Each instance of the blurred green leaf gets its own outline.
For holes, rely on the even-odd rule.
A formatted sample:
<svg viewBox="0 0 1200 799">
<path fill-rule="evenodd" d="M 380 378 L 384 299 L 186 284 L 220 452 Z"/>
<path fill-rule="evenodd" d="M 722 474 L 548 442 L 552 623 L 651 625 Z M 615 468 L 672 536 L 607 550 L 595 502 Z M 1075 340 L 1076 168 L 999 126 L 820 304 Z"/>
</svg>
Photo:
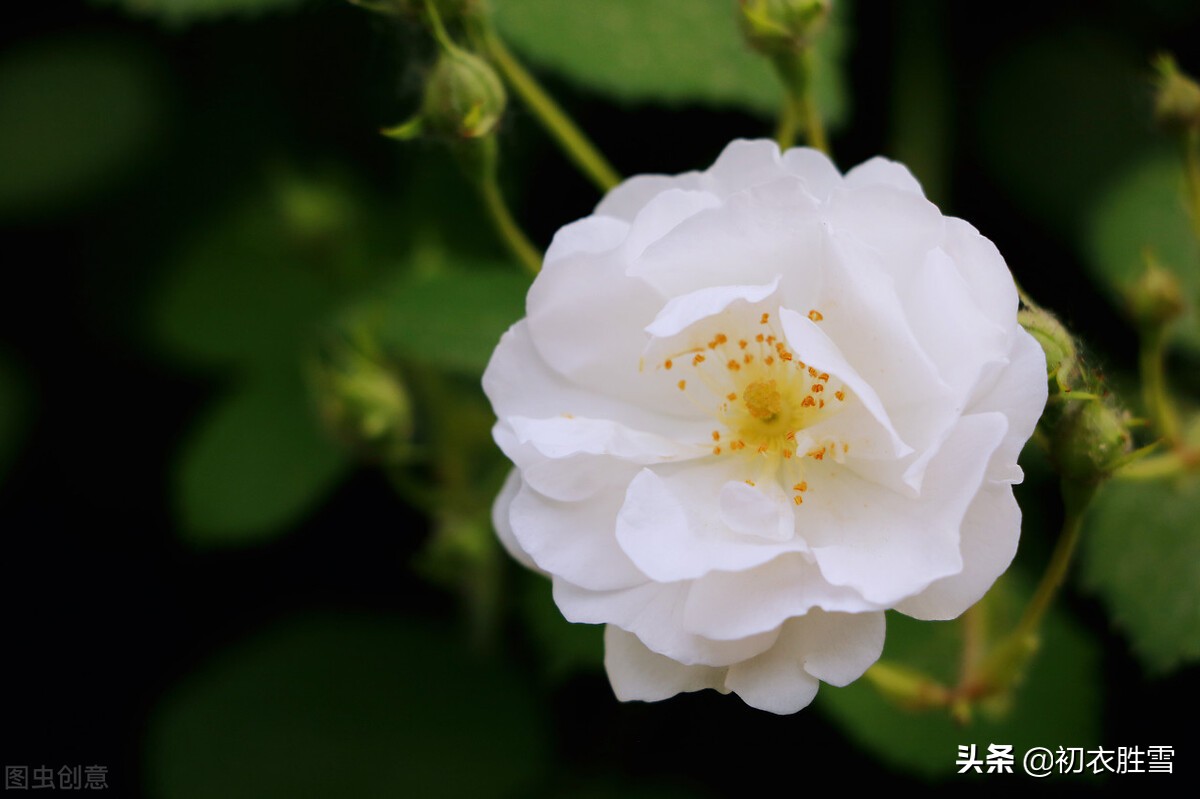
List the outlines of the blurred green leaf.
<svg viewBox="0 0 1200 799">
<path fill-rule="evenodd" d="M 1196 307 L 1200 300 L 1200 248 L 1191 229 L 1186 210 L 1182 168 L 1179 159 L 1165 153 L 1142 161 L 1123 173 L 1099 199 L 1094 207 L 1088 232 L 1089 266 L 1120 305 L 1125 306 L 1125 292 L 1145 271 L 1144 251 L 1151 250 L 1161 266 L 1171 271 L 1180 281 L 1187 304 L 1187 313 L 1173 328 L 1177 341 L 1195 351 L 1200 351 L 1200 322 Z"/>
<path fill-rule="evenodd" d="M 1073 236 L 1085 221 L 1089 199 L 1102 189 L 1106 180 L 1153 140 L 1150 131 L 1148 101 L 1138 105 L 1138 98 L 1150 96 L 1145 86 L 1147 68 L 1138 54 L 1101 35 L 1079 30 L 1052 33 L 1014 47 L 1006 59 L 999 60 L 984 83 L 979 103 L 979 133 L 985 162 L 996 181 L 1008 191 L 1016 205 L 1041 218 L 1065 236 Z"/>
<path fill-rule="evenodd" d="M 579 670 L 602 671 L 604 658 L 603 625 L 575 624 L 567 621 L 553 601 L 550 584 L 544 577 L 523 571 L 519 576 L 519 600 L 521 617 L 533 642 L 542 651 L 540 660 L 546 672 L 552 679 L 564 678 Z"/>
<path fill-rule="evenodd" d="M 95 4 L 121 7 L 125 12 L 135 16 L 153 17 L 174 24 L 184 24 L 215 19 L 227 16 L 248 16 L 297 7 L 307 0 L 91 0 Z"/>
<path fill-rule="evenodd" d="M 310 406 L 308 392 L 299 378 L 288 371 L 268 371 L 253 375 L 248 383 L 228 394 L 209 409 L 178 454 L 176 496 L 185 535 L 199 545 L 240 545 L 257 543 L 281 531 L 315 505 L 341 477 L 347 465 L 344 454 L 325 437 Z"/>
<path fill-rule="evenodd" d="M 1102 597 L 1116 623 L 1126 632 L 1137 655 L 1151 672 L 1162 673 L 1188 662 L 1200 661 L 1200 522 L 1200 476 L 1192 475 L 1174 481 L 1143 483 L 1111 481 L 1100 490 L 1089 512 L 1083 537 L 1081 576 L 1084 584 Z"/>
<path fill-rule="evenodd" d="M 529 287 L 529 278 L 504 265 L 489 265 L 473 271 L 458 269 L 427 275 L 407 275 L 386 289 L 359 312 L 362 320 L 385 348 L 398 354 L 449 371 L 474 375 L 481 374 L 504 331 L 523 316 L 525 296 Z"/>
<path fill-rule="evenodd" d="M 1033 746 L 1087 746 L 1099 743 L 1102 682 L 1099 672 L 1099 653 L 1093 641 L 1063 613 L 1055 610 L 1048 615 L 1042 636 L 1042 645 L 1007 708 L 978 709 L 970 726 L 959 726 L 945 710 L 914 713 L 898 709 L 883 698 L 865 678 L 844 689 L 823 687 L 816 702 L 856 741 L 887 764 L 928 778 L 956 773 L 957 746 L 975 744 L 982 759 L 989 744 L 1012 744 L 1017 757 Z M 962 622 L 921 622 L 890 612 L 883 661 L 918 668 L 950 685 L 955 682 L 961 655 Z M 986 598 L 990 627 L 999 635 L 1011 629 L 1029 592 L 1016 590 L 1011 574 L 999 581 Z"/>
<path fill-rule="evenodd" d="M 162 124 L 164 107 L 157 66 L 141 49 L 122 39 L 74 37 L 45 38 L 13 48 L 0 57 L 0 196 L 0 217 L 51 212 L 93 194 L 132 165 L 151 145 Z"/>
<path fill-rule="evenodd" d="M 26 403 L 24 382 L 19 373 L 6 356 L 0 353 L 0 478 L 2 478 L 17 452 L 23 438 L 23 422 L 25 417 Z"/>
<path fill-rule="evenodd" d="M 497 26 L 506 39 L 536 63 L 583 85 L 628 101 L 690 103 L 736 107 L 772 116 L 780 110 L 783 89 L 764 58 L 751 51 L 743 41 L 735 15 L 735 3 L 724 0 L 594 0 L 582 4 L 558 0 L 504 0 L 495 5 Z M 839 0 L 817 47 L 817 99 L 827 126 L 835 127 L 845 120 L 848 111 L 841 65 L 847 36 L 842 21 L 848 12 L 847 3 Z"/>
<path fill-rule="evenodd" d="M 225 651 L 177 685 L 158 707 L 147 737 L 148 782 L 154 795 L 169 799 L 250 799 L 326 797 L 503 797 L 520 795 L 541 777 L 547 762 L 546 732 L 523 684 L 503 664 L 473 659 L 448 635 L 399 620 L 321 617 L 288 622 Z"/>
<path fill-rule="evenodd" d="M 306 229 L 291 224 L 283 203 L 264 192 L 228 209 L 221 217 L 201 227 L 183 247 L 153 302 L 151 323 L 157 339 L 170 354 L 186 362 L 208 365 L 293 362 L 314 326 L 327 314 L 334 300 L 329 289 L 332 272 L 323 243 L 308 238 Z"/>
</svg>

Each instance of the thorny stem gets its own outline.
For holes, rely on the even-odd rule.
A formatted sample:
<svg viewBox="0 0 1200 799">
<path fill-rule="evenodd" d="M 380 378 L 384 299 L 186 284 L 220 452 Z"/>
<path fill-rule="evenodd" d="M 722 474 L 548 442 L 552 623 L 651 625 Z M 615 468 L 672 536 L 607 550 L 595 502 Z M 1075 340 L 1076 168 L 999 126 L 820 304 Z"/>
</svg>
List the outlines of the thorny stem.
<svg viewBox="0 0 1200 799">
<path fill-rule="evenodd" d="M 486 25 L 478 33 L 479 43 L 508 83 L 521 98 L 574 164 L 602 191 L 607 192 L 620 183 L 621 177 L 580 129 L 506 47 L 499 37 Z"/>
</svg>

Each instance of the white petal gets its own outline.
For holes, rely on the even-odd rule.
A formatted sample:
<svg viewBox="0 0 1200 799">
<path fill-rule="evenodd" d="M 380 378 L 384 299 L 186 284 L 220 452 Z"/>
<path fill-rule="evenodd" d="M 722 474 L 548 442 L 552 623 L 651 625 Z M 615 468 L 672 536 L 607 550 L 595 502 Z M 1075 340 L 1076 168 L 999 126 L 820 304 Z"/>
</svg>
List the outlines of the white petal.
<svg viewBox="0 0 1200 799">
<path fill-rule="evenodd" d="M 655 463 L 686 460 L 707 452 L 707 447 L 702 449 L 659 435 L 637 431 L 611 420 L 561 416 L 545 419 L 535 419 L 522 416 L 512 415 L 506 418 L 519 443 L 531 443 L 544 457 L 558 459 L 577 454 L 605 455 L 638 463 Z"/>
<path fill-rule="evenodd" d="M 785 625 L 776 646 L 792 647 L 800 652 L 804 668 L 811 675 L 833 686 L 845 686 L 859 678 L 882 654 L 885 638 L 885 618 L 883 612 L 859 613 L 830 613 L 814 610 L 804 615 L 791 619 Z"/>
<path fill-rule="evenodd" d="M 605 667 L 615 694 L 620 701 L 658 701 L 678 694 L 712 688 L 727 694 L 723 684 L 726 670 L 722 668 L 697 665 L 685 665 L 650 650 L 634 635 L 613 625 L 608 625 L 605 630 Z"/>
<path fill-rule="evenodd" d="M 945 220 L 944 235 L 941 247 L 953 260 L 971 291 L 975 305 L 995 324 L 1007 328 L 1014 325 L 1018 306 L 1018 297 L 1015 284 L 1005 261 L 992 241 L 983 236 L 971 225 L 963 220 L 951 217 Z"/>
<path fill-rule="evenodd" d="M 509 474 L 502 488 L 493 505 L 492 514 L 492 520 L 497 536 L 508 553 L 515 559 L 526 567 L 536 571 L 540 571 L 532 559 L 517 541 L 513 533 L 509 517 L 511 505 L 523 485 L 518 471 L 514 468 Z"/>
<path fill-rule="evenodd" d="M 791 148 L 784 153 L 782 159 L 784 168 L 787 172 L 800 178 L 813 198 L 820 202 L 825 202 L 836 187 L 842 185 L 843 179 L 836 167 L 824 153 L 811 148 Z"/>
<path fill-rule="evenodd" d="M 790 309 L 780 310 L 781 323 L 789 345 L 807 363 L 835 377 L 849 388 L 877 422 L 888 439 L 895 457 L 903 457 L 913 450 L 900 437 L 893 427 L 883 403 L 872 387 L 849 363 L 836 344 L 810 319 Z"/>
<path fill-rule="evenodd" d="M 1017 327 L 1014 331 L 1014 336 L 1010 362 L 985 395 L 971 401 L 969 413 L 1001 412 L 1009 419 L 1009 429 L 992 462 L 988 475 L 990 479 L 1019 484 L 1023 476 L 1017 462 L 1021 450 L 1032 435 L 1046 404 L 1048 388 L 1045 355 L 1040 345 L 1023 328 Z"/>
<path fill-rule="evenodd" d="M 936 581 L 919 594 L 898 604 L 896 608 L 906 614 L 920 619 L 939 620 L 955 618 L 981 598 L 996 580 L 1009 566 L 1017 550 L 1021 521 L 1021 511 L 1013 496 L 1011 487 L 1006 484 L 988 484 L 981 489 L 965 515 L 961 528 L 962 572 Z"/>
<path fill-rule="evenodd" d="M 816 696 L 820 682 L 803 668 L 802 653 L 790 644 L 772 648 L 761 655 L 730 667 L 725 684 L 727 688 L 737 693 L 747 705 L 781 715 L 795 713 L 809 705 Z"/>
<path fill-rule="evenodd" d="M 754 567 L 786 552 L 806 549 L 805 542 L 795 536 L 783 541 L 760 535 L 739 534 L 725 523 L 720 508 L 721 491 L 730 476 L 728 467 L 723 463 L 698 464 L 663 476 L 650 469 L 643 469 L 631 483 L 616 522 L 616 537 L 621 546 L 638 568 L 652 579 L 665 582 L 695 578 L 714 570 L 740 570 Z"/>
<path fill-rule="evenodd" d="M 660 239 L 686 220 L 706 210 L 719 207 L 722 202 L 713 194 L 706 191 L 689 191 L 677 188 L 669 188 L 650 199 L 637 214 L 624 245 L 625 256 L 631 260 L 638 258 L 647 247 Z"/>
<path fill-rule="evenodd" d="M 611 190 L 596 207 L 595 214 L 614 217 L 627 222 L 632 222 L 645 205 L 662 192 L 675 188 L 688 190 L 699 188 L 700 172 L 689 172 L 677 176 L 655 175 L 639 175 L 627 179 Z"/>
<path fill-rule="evenodd" d="M 779 148 L 774 141 L 763 139 L 753 140 L 736 140 L 727 145 L 714 164 L 704 174 L 702 182 L 719 196 L 724 197 L 747 188 L 776 179 L 784 174 Z"/>
<path fill-rule="evenodd" d="M 718 504 L 721 520 L 729 529 L 743 536 L 760 538 L 770 542 L 785 542 L 794 537 L 794 519 L 791 507 L 791 499 L 775 480 L 766 481 L 763 485 L 752 486 L 743 481 L 733 480 L 725 484 L 720 490 Z"/>
<path fill-rule="evenodd" d="M 964 417 L 930 465 L 921 497 L 913 499 L 879 488 L 830 463 L 825 471 L 812 471 L 802 513 L 798 515 L 797 528 L 809 541 L 822 572 L 829 582 L 854 588 L 867 599 L 884 607 L 924 590 L 932 581 L 962 571 L 959 529 L 969 505 L 981 487 L 988 461 L 1008 429 L 1004 416 L 994 413 Z"/>
<path fill-rule="evenodd" d="M 592 590 L 609 590 L 623 588 L 642 583 L 646 580 L 617 544 L 614 533 L 616 515 L 622 501 L 621 491 L 608 491 L 598 494 L 585 502 L 559 502 L 546 498 L 526 485 L 521 487 L 510 506 L 509 519 L 515 540 L 540 569 Z"/>
<path fill-rule="evenodd" d="M 613 218 L 601 216 L 592 216 L 571 223 L 559 229 L 546 252 L 543 268 L 551 267 L 554 263 L 578 254 L 593 254 L 612 250 L 621 245 L 626 238 L 630 229 L 627 223 Z"/>
<path fill-rule="evenodd" d="M 694 581 L 688 596 L 684 616 L 685 627 L 690 631 L 714 640 L 735 640 L 777 628 L 790 617 L 805 614 L 817 608 L 833 611 L 857 612 L 875 610 L 880 606 L 868 602 L 852 589 L 830 585 L 805 555 L 797 553 L 780 556 L 759 567 L 742 571 L 714 571 Z"/>
<path fill-rule="evenodd" d="M 683 625 L 683 614 L 689 587 L 689 583 L 647 583 L 627 589 L 600 592 L 586 590 L 555 576 L 553 583 L 554 599 L 568 621 L 587 623 L 610 623 L 634 634 L 651 650 L 687 665 L 727 666 L 752 657 L 770 648 L 779 633 L 775 630 L 733 641 L 715 641 L 688 632 Z"/>
<path fill-rule="evenodd" d="M 719 314 L 739 300 L 750 303 L 759 303 L 774 293 L 781 278 L 777 275 L 771 282 L 761 285 L 736 285 L 705 288 L 671 299 L 645 331 L 656 338 L 664 338 L 676 335 L 700 320 Z"/>
<path fill-rule="evenodd" d="M 895 161 L 876 156 L 846 172 L 845 181 L 847 185 L 855 188 L 876 185 L 887 186 L 924 197 L 922 187 L 906 166 Z"/>
</svg>

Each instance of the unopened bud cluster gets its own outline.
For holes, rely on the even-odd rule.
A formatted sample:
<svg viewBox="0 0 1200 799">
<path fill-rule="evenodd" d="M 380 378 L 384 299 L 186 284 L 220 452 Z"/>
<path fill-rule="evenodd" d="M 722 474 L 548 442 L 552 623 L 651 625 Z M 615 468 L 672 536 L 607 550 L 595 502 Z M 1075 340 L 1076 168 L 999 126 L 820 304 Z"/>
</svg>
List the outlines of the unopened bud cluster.
<svg viewBox="0 0 1200 799">
<path fill-rule="evenodd" d="M 310 382 L 322 420 L 332 435 L 349 447 L 371 458 L 389 461 L 401 458 L 410 446 L 413 433 L 413 411 L 410 396 L 397 371 L 390 365 L 346 343 L 325 351 L 310 369 Z"/>
<path fill-rule="evenodd" d="M 746 40 L 755 49 L 767 55 L 776 56 L 786 53 L 796 53 L 808 47 L 816 35 L 824 28 L 830 12 L 831 0 L 739 0 L 739 20 Z"/>
<path fill-rule="evenodd" d="M 1127 292 L 1129 310 L 1134 322 L 1144 329 L 1159 327 L 1168 323 L 1182 315 L 1185 309 L 1184 293 L 1177 277 L 1171 272 L 1163 268 L 1152 253 L 1147 252 L 1145 257 L 1146 268 L 1139 278 Z"/>
<path fill-rule="evenodd" d="M 1018 317 L 1021 324 L 1041 345 L 1046 356 L 1051 401 L 1039 424 L 1047 437 L 1052 461 L 1060 474 L 1069 479 L 1091 484 L 1103 479 L 1124 462 L 1132 446 L 1128 417 L 1117 405 L 1101 379 L 1082 360 L 1074 338 L 1053 315 L 1041 308 L 1031 306 L 1021 310 Z"/>
<path fill-rule="evenodd" d="M 1200 132 L 1200 87 L 1195 80 L 1180 70 L 1172 56 L 1164 54 L 1157 58 L 1155 65 L 1158 75 L 1156 80 L 1155 119 L 1164 129 L 1181 132 Z"/>
</svg>

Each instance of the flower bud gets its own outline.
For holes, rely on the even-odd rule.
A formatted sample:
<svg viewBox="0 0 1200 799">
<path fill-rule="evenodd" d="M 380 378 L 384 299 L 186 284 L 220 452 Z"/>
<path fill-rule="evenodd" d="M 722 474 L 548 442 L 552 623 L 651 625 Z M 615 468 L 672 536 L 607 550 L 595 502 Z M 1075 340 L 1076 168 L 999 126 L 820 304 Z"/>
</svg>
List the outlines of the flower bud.
<svg viewBox="0 0 1200 799">
<path fill-rule="evenodd" d="M 1155 66 L 1158 72 L 1156 81 L 1155 114 L 1156 121 L 1166 130 L 1177 131 L 1200 130 L 1200 86 L 1191 77 L 1180 71 L 1175 61 L 1170 55 L 1162 54 L 1156 60 Z"/>
<path fill-rule="evenodd" d="M 346 343 L 323 352 L 310 371 L 310 383 L 316 396 L 319 410 L 326 427 L 340 440 L 369 457 L 387 460 L 400 459 L 407 450 L 413 434 L 413 411 L 408 391 L 395 369 Z"/>
<path fill-rule="evenodd" d="M 503 115 L 506 103 L 506 95 L 501 81 L 491 66 L 481 57 L 459 50 L 442 52 L 427 82 L 421 113 L 425 129 L 432 133 L 462 139 L 474 139 L 486 136 L 493 131 Z"/>
<path fill-rule="evenodd" d="M 1048 376 L 1066 379 L 1075 369 L 1077 362 L 1077 350 L 1072 336 L 1054 315 L 1037 306 L 1028 306 L 1018 312 L 1018 322 L 1041 346 L 1046 356 Z"/>
<path fill-rule="evenodd" d="M 751 47 L 767 55 L 776 55 L 799 52 L 810 45 L 812 40 L 825 26 L 831 9 L 831 0 L 739 0 L 739 20 L 744 36 Z"/>
<path fill-rule="evenodd" d="M 1051 447 L 1051 455 L 1060 474 L 1065 477 L 1085 482 L 1093 482 L 1106 477 L 1121 464 L 1131 448 L 1132 441 L 1125 416 L 1104 400 L 1083 400 L 1072 406 L 1069 412 L 1063 415 L 1056 425 Z"/>
<path fill-rule="evenodd" d="M 1161 266 L 1153 254 L 1147 252 L 1145 257 L 1146 268 L 1135 284 L 1127 291 L 1129 308 L 1134 321 L 1140 325 L 1148 327 L 1160 326 L 1180 316 L 1184 310 L 1184 301 L 1182 289 L 1176 276 Z"/>
</svg>

